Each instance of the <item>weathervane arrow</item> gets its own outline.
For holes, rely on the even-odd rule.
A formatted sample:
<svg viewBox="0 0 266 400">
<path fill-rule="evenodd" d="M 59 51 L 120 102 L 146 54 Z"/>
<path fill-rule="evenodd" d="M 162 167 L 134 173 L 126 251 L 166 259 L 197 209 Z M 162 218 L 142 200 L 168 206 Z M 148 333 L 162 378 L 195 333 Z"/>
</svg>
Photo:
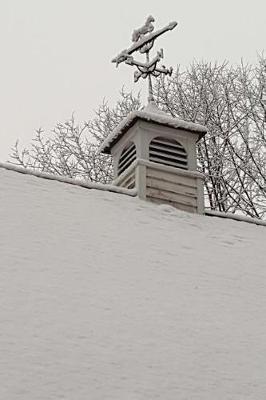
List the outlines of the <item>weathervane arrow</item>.
<svg viewBox="0 0 266 400">
<path fill-rule="evenodd" d="M 158 51 L 156 56 L 150 61 L 150 51 L 152 48 L 156 39 L 164 33 L 173 29 L 177 26 L 177 22 L 172 22 L 163 28 L 156 31 L 154 31 L 153 22 L 156 20 L 150 15 L 143 26 L 133 31 L 132 37 L 133 45 L 127 49 L 124 50 L 116 57 L 112 61 L 117 66 L 124 61 L 127 65 L 136 66 L 138 70 L 134 74 L 134 81 L 137 82 L 141 76 L 144 79 L 148 77 L 149 83 L 149 94 L 148 101 L 150 102 L 154 101 L 153 93 L 151 76 L 157 77 L 162 74 L 167 75 L 171 75 L 173 70 L 172 68 L 167 69 L 165 66 L 158 67 L 157 65 L 163 57 L 163 50 Z M 140 62 L 134 59 L 132 54 L 138 51 L 142 54 L 146 54 L 146 62 Z"/>
</svg>

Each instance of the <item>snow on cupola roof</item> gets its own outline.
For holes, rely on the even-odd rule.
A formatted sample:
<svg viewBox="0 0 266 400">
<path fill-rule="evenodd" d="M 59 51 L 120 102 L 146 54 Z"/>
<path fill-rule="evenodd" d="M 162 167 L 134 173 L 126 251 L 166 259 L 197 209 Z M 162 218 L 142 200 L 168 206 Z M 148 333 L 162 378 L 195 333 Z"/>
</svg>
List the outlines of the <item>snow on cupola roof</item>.
<svg viewBox="0 0 266 400">
<path fill-rule="evenodd" d="M 178 129 L 182 129 L 193 133 L 197 133 L 199 136 L 198 141 L 207 133 L 207 128 L 199 124 L 194 123 L 185 121 L 178 118 L 171 117 L 166 113 L 162 111 L 156 106 L 154 102 L 150 102 L 143 110 L 130 112 L 127 117 L 122 120 L 122 121 L 105 140 L 100 147 L 99 151 L 105 153 L 110 154 L 110 149 L 123 135 L 138 119 L 158 124 L 167 126 Z"/>
</svg>

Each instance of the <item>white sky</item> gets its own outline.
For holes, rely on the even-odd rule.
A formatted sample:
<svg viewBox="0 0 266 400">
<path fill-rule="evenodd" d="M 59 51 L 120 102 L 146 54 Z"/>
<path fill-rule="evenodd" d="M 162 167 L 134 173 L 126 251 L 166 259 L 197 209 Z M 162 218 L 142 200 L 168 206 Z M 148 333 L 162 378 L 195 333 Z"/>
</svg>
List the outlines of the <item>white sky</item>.
<svg viewBox="0 0 266 400">
<path fill-rule="evenodd" d="M 40 127 L 47 129 L 52 128 L 56 122 L 65 121 L 74 111 L 79 120 L 87 120 L 105 97 L 113 102 L 118 98 L 119 91 L 124 83 L 126 88 L 138 90 L 146 86 L 142 80 L 136 86 L 133 82 L 133 68 L 122 65 L 118 69 L 109 61 L 123 49 L 129 46 L 133 29 L 142 25 L 150 13 L 156 18 L 155 27 L 159 28 L 171 21 L 177 20 L 179 24 L 175 30 L 170 32 L 158 41 L 158 46 L 165 49 L 165 65 L 175 67 L 176 64 L 187 65 L 194 59 L 213 61 L 226 59 L 233 63 L 238 62 L 242 56 L 248 62 L 255 62 L 257 53 L 265 49 L 266 29 L 266 0 L 187 0 L 182 1 L 166 0 L 162 1 L 146 0 L 118 0 L 93 2 L 88 0 L 0 0 L 0 46 L 1 52 L 0 75 L 0 106 L 2 117 L 0 129 L 0 161 L 6 161 L 11 146 L 18 137 L 23 144 L 28 144 L 36 129 Z"/>
</svg>

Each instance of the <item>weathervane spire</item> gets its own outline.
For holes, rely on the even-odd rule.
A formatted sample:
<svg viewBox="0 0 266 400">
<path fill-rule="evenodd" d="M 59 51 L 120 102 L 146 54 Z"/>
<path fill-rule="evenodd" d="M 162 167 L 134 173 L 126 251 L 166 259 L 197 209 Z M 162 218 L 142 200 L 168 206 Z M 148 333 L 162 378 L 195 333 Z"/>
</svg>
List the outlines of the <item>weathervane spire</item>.
<svg viewBox="0 0 266 400">
<path fill-rule="evenodd" d="M 159 50 L 154 58 L 150 59 L 150 51 L 154 45 L 154 41 L 161 35 L 166 32 L 175 28 L 178 22 L 172 22 L 163 28 L 156 31 L 155 32 L 153 23 L 156 20 L 150 15 L 143 26 L 133 31 L 132 38 L 133 44 L 129 48 L 124 50 L 116 57 L 112 61 L 118 66 L 122 61 L 129 65 L 138 67 L 134 74 L 134 82 L 138 81 L 141 76 L 143 79 L 148 78 L 148 86 L 149 92 L 148 101 L 149 103 L 154 101 L 153 92 L 152 81 L 151 77 L 157 77 L 162 74 L 171 76 L 173 70 L 171 66 L 169 69 L 164 66 L 157 66 L 163 57 L 163 49 Z M 134 59 L 132 54 L 137 51 L 146 55 L 146 62 L 140 62 Z"/>
</svg>

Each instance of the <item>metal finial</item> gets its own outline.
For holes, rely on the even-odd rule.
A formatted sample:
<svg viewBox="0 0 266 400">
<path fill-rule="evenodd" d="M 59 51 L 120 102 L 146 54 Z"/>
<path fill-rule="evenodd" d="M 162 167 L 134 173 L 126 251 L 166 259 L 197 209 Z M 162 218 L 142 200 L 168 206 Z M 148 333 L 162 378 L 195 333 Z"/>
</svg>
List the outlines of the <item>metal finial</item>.
<svg viewBox="0 0 266 400">
<path fill-rule="evenodd" d="M 155 32 L 153 22 L 156 20 L 150 15 L 143 26 L 133 31 L 132 37 L 133 45 L 127 49 L 122 51 L 119 55 L 112 60 L 118 66 L 122 62 L 132 66 L 136 66 L 137 70 L 134 74 L 134 82 L 138 81 L 141 76 L 143 79 L 148 78 L 148 85 L 149 93 L 148 102 L 154 101 L 152 83 L 151 76 L 157 77 L 162 74 L 171 76 L 173 70 L 171 66 L 168 70 L 164 65 L 159 67 L 157 65 L 163 57 L 163 49 L 159 50 L 154 58 L 150 60 L 150 51 L 154 45 L 154 41 L 161 35 L 166 32 L 173 29 L 177 26 L 177 22 L 172 22 L 163 28 L 156 31 Z M 140 62 L 134 59 L 132 54 L 137 51 L 146 55 L 146 62 Z"/>
</svg>

